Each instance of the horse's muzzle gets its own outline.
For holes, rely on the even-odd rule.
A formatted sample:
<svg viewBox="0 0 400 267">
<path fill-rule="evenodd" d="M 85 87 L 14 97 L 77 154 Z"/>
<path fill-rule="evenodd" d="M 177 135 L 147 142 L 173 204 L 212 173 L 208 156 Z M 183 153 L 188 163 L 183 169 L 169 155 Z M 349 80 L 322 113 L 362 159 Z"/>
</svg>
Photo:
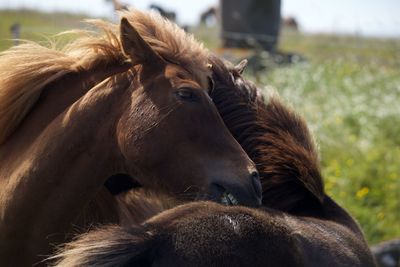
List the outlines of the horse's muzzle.
<svg viewBox="0 0 400 267">
<path fill-rule="evenodd" d="M 217 181 L 212 183 L 209 190 L 211 196 L 211 200 L 227 205 L 242 205 L 246 206 L 257 207 L 261 205 L 262 199 L 262 189 L 260 180 L 259 175 L 257 171 L 253 171 L 245 182 L 238 182 L 233 179 L 226 181 Z"/>
</svg>

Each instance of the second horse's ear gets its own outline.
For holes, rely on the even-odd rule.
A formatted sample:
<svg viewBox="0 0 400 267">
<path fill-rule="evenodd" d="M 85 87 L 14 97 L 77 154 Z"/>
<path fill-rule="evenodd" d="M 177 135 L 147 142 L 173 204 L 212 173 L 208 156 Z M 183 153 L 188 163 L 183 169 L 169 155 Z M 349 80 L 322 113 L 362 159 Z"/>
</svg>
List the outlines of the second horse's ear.
<svg viewBox="0 0 400 267">
<path fill-rule="evenodd" d="M 123 51 L 131 60 L 134 65 L 138 64 L 142 64 L 148 66 L 164 66 L 164 61 L 151 47 L 142 37 L 138 32 L 129 22 L 126 18 L 122 18 L 120 25 L 120 40 L 122 45 Z"/>
<path fill-rule="evenodd" d="M 240 74 L 242 74 L 248 63 L 248 60 L 247 59 L 243 59 L 240 63 L 235 66 L 234 69 Z"/>
</svg>

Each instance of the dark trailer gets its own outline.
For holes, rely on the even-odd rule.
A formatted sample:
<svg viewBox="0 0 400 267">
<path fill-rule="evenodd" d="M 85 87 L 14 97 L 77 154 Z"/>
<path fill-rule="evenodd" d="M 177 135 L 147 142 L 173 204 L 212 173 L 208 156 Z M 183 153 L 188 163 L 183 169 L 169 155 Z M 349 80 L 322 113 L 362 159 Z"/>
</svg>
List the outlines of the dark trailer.
<svg viewBox="0 0 400 267">
<path fill-rule="evenodd" d="M 281 19 L 281 0 L 250 0 L 246 1 L 240 0 L 220 0 L 221 17 L 223 46 L 226 48 L 250 48 L 266 50 L 272 52 L 274 52 L 276 48 L 279 34 Z"/>
</svg>

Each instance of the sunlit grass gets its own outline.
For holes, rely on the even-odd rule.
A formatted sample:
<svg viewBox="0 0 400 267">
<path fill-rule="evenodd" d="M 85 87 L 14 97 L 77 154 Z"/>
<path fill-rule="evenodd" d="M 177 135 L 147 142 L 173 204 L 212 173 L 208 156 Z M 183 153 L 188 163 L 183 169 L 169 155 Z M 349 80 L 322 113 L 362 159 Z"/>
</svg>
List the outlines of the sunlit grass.
<svg viewBox="0 0 400 267">
<path fill-rule="evenodd" d="M 46 38 L 50 38 L 54 35 L 63 31 L 69 30 L 72 28 L 76 28 L 83 27 L 82 21 L 85 17 L 81 15 L 76 15 L 61 13 L 43 13 L 27 10 L 0 10 L 0 51 L 4 50 L 12 46 L 13 42 L 11 39 L 13 38 L 9 28 L 15 23 L 19 23 L 21 27 L 20 39 L 39 41 L 45 41 Z"/>
<path fill-rule="evenodd" d="M 286 51 L 299 52 L 309 60 L 305 63 L 275 68 L 258 77 L 260 85 L 275 88 L 298 111 L 305 116 L 315 134 L 319 144 L 326 190 L 360 222 L 370 243 L 400 236 L 400 69 L 400 40 L 363 39 L 358 37 L 316 36 L 297 35 L 282 38 L 281 45 Z"/>
</svg>

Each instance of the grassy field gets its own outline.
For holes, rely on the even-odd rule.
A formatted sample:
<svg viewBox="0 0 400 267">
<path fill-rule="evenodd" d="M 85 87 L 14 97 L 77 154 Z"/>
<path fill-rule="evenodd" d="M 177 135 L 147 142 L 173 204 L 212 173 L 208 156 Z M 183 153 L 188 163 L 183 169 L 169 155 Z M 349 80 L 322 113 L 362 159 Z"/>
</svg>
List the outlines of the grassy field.
<svg viewBox="0 0 400 267">
<path fill-rule="evenodd" d="M 372 243 L 400 236 L 400 40 L 363 39 L 355 37 L 326 36 L 320 35 L 308 36 L 291 34 L 282 37 L 281 50 L 298 52 L 307 58 L 309 62 L 274 69 L 261 77 L 260 83 L 274 88 L 293 105 L 295 109 L 304 115 L 314 132 L 319 144 L 326 189 L 329 194 L 352 213 L 358 220 L 366 233 L 368 241 Z"/>
<path fill-rule="evenodd" d="M 280 43 L 280 50 L 298 53 L 307 59 L 305 62 L 282 66 L 276 66 L 258 74 L 256 78 L 249 74 L 250 79 L 257 79 L 257 83 L 266 91 L 275 89 L 299 112 L 304 115 L 311 127 L 319 144 L 326 189 L 329 194 L 348 210 L 361 223 L 369 242 L 373 244 L 383 240 L 400 236 L 400 40 L 367 39 L 359 37 L 319 35 L 307 35 L 292 33 L 283 34 Z M 45 36 L 80 25 L 81 17 L 62 14 L 45 15 L 24 11 L 22 15 L 14 12 L 0 12 L 0 50 L 7 48 L 12 44 L 2 39 L 9 37 L 8 29 L 12 22 L 18 21 L 23 25 L 22 38 L 37 40 Z M 217 30 L 199 28 L 194 32 L 212 49 L 218 47 Z"/>
<path fill-rule="evenodd" d="M 13 43 L 11 39 L 13 38 L 10 32 L 10 27 L 15 23 L 19 23 L 21 26 L 21 39 L 40 41 L 44 41 L 48 38 L 52 38 L 56 34 L 62 31 L 70 30 L 72 28 L 80 28 L 84 25 L 82 22 L 85 16 L 81 15 L 76 15 L 61 13 L 39 13 L 34 11 L 26 10 L 17 11 L 11 10 L 0 10 L 0 51 L 4 50 L 10 47 Z"/>
</svg>

